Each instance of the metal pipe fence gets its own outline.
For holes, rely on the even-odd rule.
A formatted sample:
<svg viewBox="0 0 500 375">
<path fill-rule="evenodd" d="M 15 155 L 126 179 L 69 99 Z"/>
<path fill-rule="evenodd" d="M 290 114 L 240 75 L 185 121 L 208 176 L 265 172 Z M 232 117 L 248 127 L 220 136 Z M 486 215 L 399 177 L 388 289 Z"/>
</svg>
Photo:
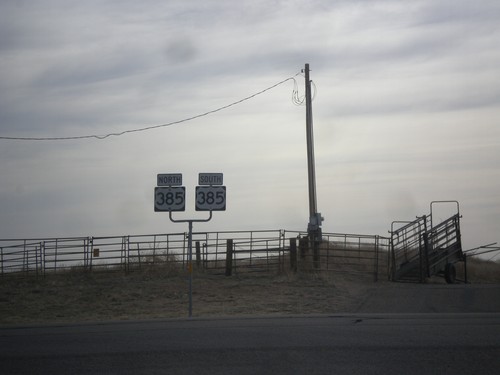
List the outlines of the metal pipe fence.
<svg viewBox="0 0 500 375">
<path fill-rule="evenodd" d="M 188 248 L 187 233 L 174 233 L 170 234 L 134 235 L 107 237 L 54 238 L 32 239 L 0 239 L 0 275 L 12 274 L 41 275 L 71 270 L 91 271 L 100 269 L 115 270 L 127 270 L 159 264 L 168 263 L 182 267 L 186 267 L 188 260 Z M 278 263 L 273 257 L 285 251 L 283 236 L 283 231 L 279 230 L 254 231 L 193 232 L 193 258 L 200 267 L 209 270 L 223 270 L 227 253 L 226 244 L 228 239 L 234 239 L 234 261 L 235 267 L 241 266 L 254 267 L 265 258 L 268 266 Z M 198 252 L 195 246 L 200 246 Z"/>
<path fill-rule="evenodd" d="M 334 233 L 323 233 L 321 242 L 319 246 L 319 258 L 317 262 L 314 261 L 314 255 L 308 243 L 307 232 L 298 232 L 296 237 L 300 238 L 299 243 L 299 269 L 306 270 L 331 271 L 338 273 L 346 273 L 371 277 L 376 281 L 380 279 L 388 279 L 389 275 L 389 238 L 376 235 L 342 234 Z"/>
<path fill-rule="evenodd" d="M 0 276 L 14 274 L 42 276 L 72 270 L 87 272 L 99 270 L 108 271 L 125 271 L 167 264 L 180 269 L 188 266 L 188 248 L 187 233 L 172 233 L 168 234 L 136 235 L 99 237 L 54 238 L 30 239 L 0 239 Z M 307 240 L 307 233 L 303 232 L 279 230 L 251 231 L 193 232 L 193 266 L 204 271 L 216 273 L 226 273 L 228 253 L 233 273 L 281 271 L 290 268 L 290 238 L 299 238 L 299 244 Z M 311 252 L 307 250 L 307 243 L 300 248 L 299 269 L 303 271 L 311 270 L 345 272 L 373 275 L 374 281 L 387 274 L 389 240 L 385 237 L 348 234 L 324 234 L 320 249 L 320 257 L 319 268 L 313 265 Z M 232 245 L 229 254 L 228 249 L 229 240 Z"/>
</svg>

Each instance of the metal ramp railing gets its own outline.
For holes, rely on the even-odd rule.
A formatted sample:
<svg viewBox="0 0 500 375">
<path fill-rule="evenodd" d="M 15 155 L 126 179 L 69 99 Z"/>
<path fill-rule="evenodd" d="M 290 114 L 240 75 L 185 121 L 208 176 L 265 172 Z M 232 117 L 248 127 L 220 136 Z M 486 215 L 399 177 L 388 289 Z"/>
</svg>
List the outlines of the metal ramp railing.
<svg viewBox="0 0 500 375">
<path fill-rule="evenodd" d="M 460 227 L 460 215 L 456 214 L 434 227 L 427 234 L 428 251 L 426 260 L 428 277 L 434 275 L 438 274 L 443 271 L 447 282 L 453 283 L 455 279 L 454 269 L 453 264 L 458 261 L 462 261 L 464 257 L 462 250 Z"/>
<path fill-rule="evenodd" d="M 424 268 L 422 263 L 424 259 L 423 255 L 425 252 L 425 234 L 428 231 L 430 224 L 429 218 L 426 215 L 418 217 L 413 221 L 396 221 L 392 223 L 391 228 L 390 246 L 391 256 L 390 274 L 393 281 L 422 281 L 425 277 L 422 272 Z M 404 224 L 403 226 L 395 230 L 394 227 L 400 224 Z"/>
<path fill-rule="evenodd" d="M 418 217 L 414 220 L 409 222 L 396 221 L 392 223 L 391 228 L 390 248 L 391 254 L 391 281 L 424 282 L 426 278 L 436 275 L 443 274 L 448 283 L 455 283 L 455 263 L 464 259 L 462 249 L 460 229 L 460 215 L 457 201 L 436 201 L 431 203 L 431 214 Z M 437 225 L 433 225 L 432 214 L 432 207 L 434 203 L 449 203 L 452 202 L 457 203 L 457 213 Z M 404 224 L 397 229 L 393 227 Z"/>
</svg>

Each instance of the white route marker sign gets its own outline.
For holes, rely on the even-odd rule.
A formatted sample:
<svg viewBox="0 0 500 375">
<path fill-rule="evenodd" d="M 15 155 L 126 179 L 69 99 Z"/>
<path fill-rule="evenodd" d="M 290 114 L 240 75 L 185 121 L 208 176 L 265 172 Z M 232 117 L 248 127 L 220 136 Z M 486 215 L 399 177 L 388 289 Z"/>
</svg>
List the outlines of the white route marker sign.
<svg viewBox="0 0 500 375">
<path fill-rule="evenodd" d="M 155 212 L 183 211 L 185 211 L 185 187 L 181 186 L 176 186 L 168 187 L 155 187 L 155 193 L 154 204 Z"/>
<path fill-rule="evenodd" d="M 196 186 L 196 211 L 226 211 L 226 186 Z"/>
</svg>

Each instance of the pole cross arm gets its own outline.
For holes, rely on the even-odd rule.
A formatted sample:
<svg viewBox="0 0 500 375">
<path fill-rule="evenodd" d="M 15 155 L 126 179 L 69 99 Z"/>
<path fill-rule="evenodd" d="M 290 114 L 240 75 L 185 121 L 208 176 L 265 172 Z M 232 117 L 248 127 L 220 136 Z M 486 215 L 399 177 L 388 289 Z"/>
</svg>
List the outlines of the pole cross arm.
<svg viewBox="0 0 500 375">
<path fill-rule="evenodd" d="M 172 222 L 177 223 L 184 223 L 203 222 L 207 222 L 211 220 L 212 218 L 212 211 L 209 211 L 209 217 L 206 219 L 185 219 L 177 220 L 172 217 L 172 211 L 169 211 L 169 217 Z"/>
</svg>

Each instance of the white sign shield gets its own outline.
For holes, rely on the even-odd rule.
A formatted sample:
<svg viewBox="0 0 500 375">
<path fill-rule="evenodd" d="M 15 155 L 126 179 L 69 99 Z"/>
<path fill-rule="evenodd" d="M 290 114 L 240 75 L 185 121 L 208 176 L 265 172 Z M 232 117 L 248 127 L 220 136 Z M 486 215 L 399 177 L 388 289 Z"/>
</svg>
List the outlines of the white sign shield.
<svg viewBox="0 0 500 375">
<path fill-rule="evenodd" d="M 182 187 L 156 187 L 155 189 L 154 204 L 155 212 L 184 211 L 185 211 L 185 187 L 181 186 Z"/>
<path fill-rule="evenodd" d="M 196 186 L 196 211 L 226 211 L 226 186 Z"/>
</svg>

